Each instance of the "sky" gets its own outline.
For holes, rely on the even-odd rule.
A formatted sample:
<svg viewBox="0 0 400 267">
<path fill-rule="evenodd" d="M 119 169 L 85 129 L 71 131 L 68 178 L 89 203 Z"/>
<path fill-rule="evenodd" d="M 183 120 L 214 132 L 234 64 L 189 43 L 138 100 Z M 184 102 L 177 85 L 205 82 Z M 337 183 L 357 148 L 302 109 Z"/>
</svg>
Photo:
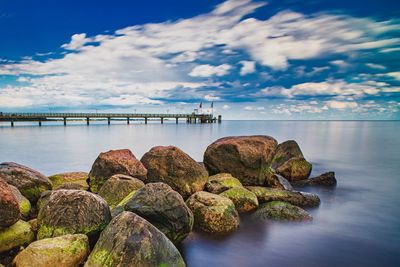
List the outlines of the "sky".
<svg viewBox="0 0 400 267">
<path fill-rule="evenodd" d="M 132 1 L 128 0 L 67 0 L 0 0 L 0 112 L 60 112 L 69 111 L 186 113 L 190 113 L 202 103 L 201 112 L 211 112 L 222 115 L 224 119 L 273 119 L 400 120 L 400 1 L 284 0 L 258 1 L 246 0 L 167 0 Z"/>
</svg>

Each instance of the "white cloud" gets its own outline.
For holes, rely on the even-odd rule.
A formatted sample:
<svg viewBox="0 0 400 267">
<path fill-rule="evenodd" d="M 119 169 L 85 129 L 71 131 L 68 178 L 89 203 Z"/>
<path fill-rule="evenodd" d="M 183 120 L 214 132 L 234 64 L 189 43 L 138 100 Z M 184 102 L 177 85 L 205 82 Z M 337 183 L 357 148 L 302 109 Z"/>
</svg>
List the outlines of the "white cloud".
<svg viewBox="0 0 400 267">
<path fill-rule="evenodd" d="M 204 99 L 208 101 L 217 101 L 221 99 L 220 97 L 209 94 L 208 94 L 204 96 Z"/>
<path fill-rule="evenodd" d="M 333 109 L 346 109 L 348 108 L 353 109 L 358 107 L 358 104 L 355 102 L 336 101 L 335 101 L 334 100 L 330 101 L 327 101 L 326 104 L 327 107 Z"/>
<path fill-rule="evenodd" d="M 264 107 L 260 107 L 259 105 L 259 107 L 251 106 L 248 106 L 244 107 L 244 110 L 249 111 L 262 111 L 266 109 Z"/>
<path fill-rule="evenodd" d="M 226 104 L 224 105 L 223 105 L 222 109 L 225 110 L 229 110 L 230 108 L 230 106 Z"/>
<path fill-rule="evenodd" d="M 72 35 L 70 43 L 62 45 L 62 48 L 64 48 L 68 50 L 79 50 L 87 43 L 91 41 L 91 39 L 87 38 L 85 33 L 80 33 L 82 34 L 76 34 Z"/>
<path fill-rule="evenodd" d="M 204 77 L 219 76 L 223 76 L 229 73 L 229 71 L 231 68 L 231 66 L 227 64 L 223 64 L 218 66 L 214 66 L 207 64 L 203 65 L 200 65 L 195 67 L 189 74 L 190 76 L 195 77 Z"/>
<path fill-rule="evenodd" d="M 239 62 L 242 66 L 240 70 L 240 75 L 242 76 L 256 72 L 255 71 L 255 62 L 253 61 L 241 61 Z"/>
<path fill-rule="evenodd" d="M 399 80 L 400 82 L 400 71 L 398 72 L 391 72 L 384 74 L 386 75 L 396 79 L 397 80 Z"/>
<path fill-rule="evenodd" d="M 371 63 L 366 63 L 365 65 L 371 68 L 376 69 L 382 70 L 386 69 L 386 67 L 382 65 Z"/>
</svg>

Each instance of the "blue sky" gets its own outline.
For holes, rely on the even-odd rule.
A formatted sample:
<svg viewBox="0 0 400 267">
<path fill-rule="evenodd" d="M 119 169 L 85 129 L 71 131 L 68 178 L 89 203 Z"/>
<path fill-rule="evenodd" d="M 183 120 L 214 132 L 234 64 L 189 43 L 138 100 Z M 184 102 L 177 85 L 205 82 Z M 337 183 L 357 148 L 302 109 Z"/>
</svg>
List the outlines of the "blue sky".
<svg viewBox="0 0 400 267">
<path fill-rule="evenodd" d="M 210 103 L 214 102 L 214 112 L 230 119 L 400 119 L 400 4 L 395 1 L 300 1 L 296 0 L 266 1 L 237 0 L 219 1 L 149 1 L 60 1 L 1 0 L 0 5 L 0 111 L 84 111 L 163 112 L 190 112 L 203 101 L 204 112 L 208 112 Z"/>
</svg>

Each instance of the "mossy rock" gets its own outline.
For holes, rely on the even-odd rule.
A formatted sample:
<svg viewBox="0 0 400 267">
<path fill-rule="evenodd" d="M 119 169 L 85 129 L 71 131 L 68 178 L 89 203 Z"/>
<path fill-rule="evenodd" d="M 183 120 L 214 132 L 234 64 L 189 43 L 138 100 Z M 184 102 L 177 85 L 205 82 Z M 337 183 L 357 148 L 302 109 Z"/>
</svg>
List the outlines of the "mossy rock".
<svg viewBox="0 0 400 267">
<path fill-rule="evenodd" d="M 308 221 L 312 220 L 312 216 L 308 212 L 301 208 L 285 202 L 279 201 L 273 201 L 261 205 L 259 209 L 252 214 L 251 217 L 254 220 L 269 220 L 290 221 Z"/>
<path fill-rule="evenodd" d="M 109 178 L 103 185 L 97 194 L 104 198 L 110 207 L 111 208 L 115 207 L 120 202 L 128 195 L 133 191 L 137 190 L 141 188 L 145 185 L 142 181 L 136 178 L 126 175 L 120 174 L 116 174 Z"/>
<path fill-rule="evenodd" d="M 236 209 L 239 213 L 253 211 L 251 210 L 257 209 L 259 205 L 258 200 L 256 195 L 250 191 L 242 187 L 234 187 L 221 193 L 220 196 L 223 196 L 228 198 L 233 201 L 234 204 Z"/>
<path fill-rule="evenodd" d="M 246 188 L 252 192 L 257 196 L 259 203 L 263 203 L 273 201 L 282 201 L 290 203 L 297 206 L 304 207 L 309 207 L 318 206 L 320 203 L 320 198 L 315 194 L 308 193 L 304 192 L 291 191 L 257 186 L 247 186 Z"/>
<path fill-rule="evenodd" d="M 61 173 L 53 175 L 48 177 L 50 181 L 51 181 L 53 186 L 53 190 L 57 189 L 65 185 L 66 184 L 75 184 L 79 185 L 79 189 L 84 190 L 86 190 L 90 187 L 87 183 L 88 173 L 86 172 L 69 172 L 65 173 Z M 66 189 L 68 188 L 63 188 Z"/>
<path fill-rule="evenodd" d="M 241 182 L 230 174 L 228 173 L 218 173 L 220 174 L 213 175 L 209 177 L 207 182 L 206 185 L 206 190 L 211 193 L 218 194 L 219 194 L 231 188 L 236 187 L 242 187 L 242 186 Z"/>
<path fill-rule="evenodd" d="M 276 151 L 275 155 L 272 161 L 272 166 L 275 170 L 277 168 L 287 161 L 292 158 L 304 158 L 303 154 L 297 142 L 293 140 L 288 140 L 278 145 Z"/>
<path fill-rule="evenodd" d="M 20 216 L 20 212 L 19 203 L 10 185 L 7 184 L 4 180 L 0 179 L 0 229 L 8 227 L 14 224 L 19 220 Z"/>
<path fill-rule="evenodd" d="M 185 266 L 184 261 L 176 247 L 173 244 L 163 233 L 147 221 L 134 213 L 125 211 L 115 217 L 101 234 L 96 244 L 84 266 L 87 267 L 106 267 L 129 266 L 174 266 L 181 267 Z"/>
<path fill-rule="evenodd" d="M 337 181 L 335 177 L 335 173 L 333 172 L 327 172 L 315 177 L 311 178 L 297 181 L 293 181 L 292 184 L 298 186 L 306 186 L 310 185 L 311 186 L 315 185 L 328 186 L 335 186 L 337 183 Z"/>
<path fill-rule="evenodd" d="M 33 266 L 50 267 L 56 266 L 69 267 L 76 267 L 83 263 L 89 253 L 89 241 L 87 236 L 82 234 L 77 234 L 73 235 L 65 235 L 58 237 L 39 240 L 32 243 L 25 249 L 18 254 L 14 260 L 15 267 Z"/>
<path fill-rule="evenodd" d="M 285 190 L 293 190 L 293 188 L 290 182 L 282 176 L 278 174 L 271 168 L 271 170 L 272 170 L 270 175 L 266 176 L 266 183 L 268 187 L 280 189 Z"/>
<path fill-rule="evenodd" d="M 35 235 L 29 223 L 21 220 L 19 220 L 13 225 L 9 227 L 4 229 L 0 229 L 0 253 L 4 252 L 17 247 L 29 244 L 35 239 Z"/>
<path fill-rule="evenodd" d="M 14 186 L 10 185 L 10 187 L 13 193 L 17 200 L 19 207 L 20 212 L 23 217 L 24 218 L 28 218 L 31 208 L 31 204 L 29 200 L 21 194 L 19 190 Z"/>
<path fill-rule="evenodd" d="M 225 234 L 236 230 L 239 226 L 240 222 L 239 217 L 234 204 L 229 198 L 207 192 L 201 191 L 192 195 L 186 202 L 187 206 L 191 209 L 194 215 L 194 222 L 196 228 L 206 232 L 212 233 Z"/>
<path fill-rule="evenodd" d="M 276 169 L 276 172 L 281 175 L 285 178 L 290 181 L 295 181 L 307 179 L 309 177 L 312 170 L 312 164 L 308 162 L 303 158 L 292 158 L 285 162 Z"/>
</svg>

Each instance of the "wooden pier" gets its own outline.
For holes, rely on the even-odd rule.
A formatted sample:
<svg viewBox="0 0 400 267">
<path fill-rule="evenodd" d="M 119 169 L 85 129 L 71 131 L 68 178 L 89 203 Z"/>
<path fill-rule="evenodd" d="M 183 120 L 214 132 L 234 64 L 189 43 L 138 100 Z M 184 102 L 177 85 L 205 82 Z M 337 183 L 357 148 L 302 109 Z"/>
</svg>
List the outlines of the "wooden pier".
<svg viewBox="0 0 400 267">
<path fill-rule="evenodd" d="M 91 120 L 107 120 L 107 122 L 110 126 L 112 120 L 119 120 L 117 121 L 125 120 L 129 125 L 131 120 L 140 121 L 146 124 L 150 121 L 160 121 L 162 125 L 165 120 L 174 120 L 178 124 L 179 120 L 185 121 L 187 123 L 210 123 L 221 122 L 221 118 L 220 114 L 216 119 L 212 114 L 199 114 L 195 113 L 187 114 L 161 114 L 139 113 L 8 113 L 0 112 L 0 122 L 10 122 L 12 127 L 19 121 L 30 122 L 37 122 L 40 127 L 44 121 L 63 121 L 64 126 L 66 126 L 68 121 L 85 121 L 88 126 Z"/>
</svg>

